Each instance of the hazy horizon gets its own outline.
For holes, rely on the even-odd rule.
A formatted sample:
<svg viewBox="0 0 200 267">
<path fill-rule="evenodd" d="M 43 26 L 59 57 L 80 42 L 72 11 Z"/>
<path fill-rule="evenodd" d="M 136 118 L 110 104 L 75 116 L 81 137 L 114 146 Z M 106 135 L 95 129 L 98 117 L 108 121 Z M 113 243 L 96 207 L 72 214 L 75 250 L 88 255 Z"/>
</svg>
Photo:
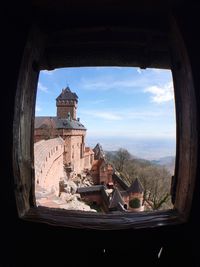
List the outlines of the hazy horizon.
<svg viewBox="0 0 200 267">
<path fill-rule="evenodd" d="M 121 148 L 127 149 L 130 153 L 131 154 L 136 157 L 149 160 L 157 160 L 161 158 L 170 156 L 171 157 L 175 157 L 176 153 L 176 140 L 175 140 L 171 138 L 159 138 L 161 139 L 155 138 L 139 138 L 107 137 L 101 138 L 103 137 L 87 137 L 86 140 L 86 146 L 90 146 L 90 147 L 94 148 L 97 143 L 100 143 L 104 151 L 116 151 Z"/>
</svg>

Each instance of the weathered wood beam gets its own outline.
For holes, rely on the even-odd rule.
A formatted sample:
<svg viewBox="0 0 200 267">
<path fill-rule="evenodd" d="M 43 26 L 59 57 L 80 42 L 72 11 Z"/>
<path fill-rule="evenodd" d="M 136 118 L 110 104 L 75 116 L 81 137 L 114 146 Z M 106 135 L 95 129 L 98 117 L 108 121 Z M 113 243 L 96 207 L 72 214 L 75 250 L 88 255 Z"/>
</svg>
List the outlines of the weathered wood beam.
<svg viewBox="0 0 200 267">
<path fill-rule="evenodd" d="M 126 212 L 119 212 L 111 214 L 104 214 L 91 212 L 73 211 L 43 207 L 39 207 L 30 209 L 23 219 L 28 220 L 44 223 L 56 226 L 78 228 L 90 229 L 101 230 L 112 230 L 133 229 L 137 229 L 158 227 L 179 224 L 183 222 L 177 211 L 173 210 L 163 211 L 134 213 Z"/>
<path fill-rule="evenodd" d="M 94 47 L 90 48 L 88 47 L 80 47 L 53 49 L 46 50 L 44 56 L 41 60 L 40 65 L 40 69 L 48 69 L 48 70 L 56 68 L 69 67 L 94 66 L 128 66 L 146 68 L 164 68 L 169 69 L 171 65 L 170 61 L 169 52 L 158 52 L 146 50 L 146 48 L 136 47 L 138 48 L 122 47 L 115 48 L 112 46 L 108 46 L 106 47 L 102 45 L 101 47 Z"/>
<path fill-rule="evenodd" d="M 15 99 L 15 111 L 13 127 L 13 160 L 14 178 L 16 202 L 19 216 L 22 217 L 35 203 L 34 184 L 34 173 L 33 136 L 35 105 L 36 91 L 39 72 L 39 63 L 43 49 L 43 40 L 42 36 L 38 30 L 34 29 L 31 32 L 25 48 L 20 70 L 17 87 L 17 91 Z"/>
</svg>

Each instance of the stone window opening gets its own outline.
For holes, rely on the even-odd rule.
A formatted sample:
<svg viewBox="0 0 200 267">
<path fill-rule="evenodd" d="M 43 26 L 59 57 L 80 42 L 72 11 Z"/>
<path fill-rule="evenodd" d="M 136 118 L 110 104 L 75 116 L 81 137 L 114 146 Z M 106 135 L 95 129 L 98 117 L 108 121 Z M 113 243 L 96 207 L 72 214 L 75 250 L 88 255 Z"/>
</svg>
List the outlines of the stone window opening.
<svg viewBox="0 0 200 267">
<path fill-rule="evenodd" d="M 138 216 L 134 214 L 124 214 L 119 216 L 115 216 L 115 221 L 111 220 L 112 214 L 105 215 L 103 226 L 101 223 L 103 219 L 98 215 L 83 213 L 79 213 L 75 216 L 69 211 L 48 210 L 43 207 L 36 207 L 35 201 L 33 181 L 35 179 L 32 171 L 33 155 L 33 133 L 32 121 L 39 70 L 44 68 L 38 64 L 41 60 L 45 47 L 42 41 L 44 39 L 39 31 L 33 30 L 30 34 L 19 75 L 16 98 L 14 124 L 14 134 L 13 163 L 16 174 L 14 178 L 17 185 L 21 184 L 21 186 L 16 186 L 15 192 L 19 218 L 36 221 L 40 213 L 44 223 L 57 224 L 67 227 L 102 229 L 119 229 L 149 227 L 157 227 L 165 225 L 172 225 L 187 221 L 191 207 L 195 178 L 197 162 L 197 144 L 198 138 L 197 134 L 196 107 L 195 95 L 192 76 L 192 72 L 186 49 L 181 35 L 173 17 L 170 22 L 170 29 L 171 33 L 170 42 L 171 47 L 170 54 L 171 68 L 174 80 L 175 95 L 176 101 L 177 135 L 177 154 L 174 179 L 172 182 L 172 190 L 174 211 L 152 212 L 151 215 L 145 213 Z M 151 63 L 142 61 L 136 65 L 143 67 Z M 110 59 L 109 64 L 114 64 L 114 59 Z M 71 220 L 65 220 L 69 213 Z M 65 67 L 71 64 L 64 62 Z M 108 66 L 108 61 L 102 65 Z M 118 64 L 120 67 L 120 59 Z M 89 225 L 86 221 L 90 221 Z"/>
</svg>

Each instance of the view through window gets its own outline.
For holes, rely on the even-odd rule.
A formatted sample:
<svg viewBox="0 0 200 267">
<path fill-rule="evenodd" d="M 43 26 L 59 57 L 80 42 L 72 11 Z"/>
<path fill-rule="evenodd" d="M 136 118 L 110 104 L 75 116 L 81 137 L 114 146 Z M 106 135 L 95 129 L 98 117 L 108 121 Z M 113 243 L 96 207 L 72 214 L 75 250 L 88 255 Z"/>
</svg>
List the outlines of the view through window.
<svg viewBox="0 0 200 267">
<path fill-rule="evenodd" d="M 170 70 L 150 69 L 143 70 L 131 67 L 82 67 L 78 68 L 70 68 L 56 69 L 52 71 L 41 70 L 38 85 L 35 113 L 34 149 L 35 179 L 35 192 L 37 206 L 106 213 L 111 212 L 136 212 L 167 209 L 173 208 L 170 195 L 171 178 L 174 173 L 176 137 L 175 109 L 172 76 Z"/>
</svg>

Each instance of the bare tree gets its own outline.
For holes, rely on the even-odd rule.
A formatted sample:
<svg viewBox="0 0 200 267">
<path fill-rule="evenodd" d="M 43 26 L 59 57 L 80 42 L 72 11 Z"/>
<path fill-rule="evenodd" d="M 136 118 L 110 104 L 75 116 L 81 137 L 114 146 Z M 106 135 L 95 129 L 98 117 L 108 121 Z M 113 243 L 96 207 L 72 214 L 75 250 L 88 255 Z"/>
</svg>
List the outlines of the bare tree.
<svg viewBox="0 0 200 267">
<path fill-rule="evenodd" d="M 134 181 L 136 177 L 140 179 L 144 189 L 144 194 L 143 203 L 147 209 L 154 210 L 162 209 L 171 208 L 172 206 L 170 199 L 170 194 L 171 176 L 169 172 L 166 168 L 154 165 L 150 161 L 133 158 L 129 152 L 125 149 L 120 148 L 112 158 L 110 154 L 110 159 L 118 172 L 120 173 L 122 178 L 129 184 L 130 184 Z"/>
<path fill-rule="evenodd" d="M 126 149 L 120 148 L 117 152 L 115 156 L 114 157 L 114 163 L 115 167 L 118 172 L 123 172 L 125 168 L 126 165 L 131 158 L 131 155 Z"/>
<path fill-rule="evenodd" d="M 146 205 L 149 209 L 156 210 L 163 208 L 169 208 L 171 207 L 170 198 L 170 192 L 171 176 L 169 172 L 165 168 L 152 165 L 144 168 L 139 169 L 138 172 L 139 177 L 142 184 L 144 188 L 144 198 L 143 203 L 144 205 L 146 201 Z"/>
</svg>

